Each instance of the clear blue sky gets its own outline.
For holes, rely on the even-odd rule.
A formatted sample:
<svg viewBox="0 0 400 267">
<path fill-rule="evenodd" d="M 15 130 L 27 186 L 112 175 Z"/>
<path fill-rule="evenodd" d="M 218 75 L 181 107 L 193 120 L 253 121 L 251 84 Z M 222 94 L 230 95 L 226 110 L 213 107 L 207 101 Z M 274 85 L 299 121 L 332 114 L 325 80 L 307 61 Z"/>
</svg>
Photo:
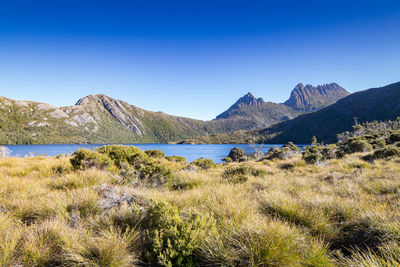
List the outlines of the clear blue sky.
<svg viewBox="0 0 400 267">
<path fill-rule="evenodd" d="M 56 0 L 2 0 L 0 4 L 0 95 L 16 99 L 34 100 L 59 106 L 72 105 L 80 98 L 89 94 L 103 93 L 149 110 L 202 119 L 211 119 L 225 110 L 240 97 L 249 91 L 265 100 L 282 102 L 287 99 L 292 88 L 299 82 L 315 84 L 336 82 L 352 92 L 400 81 L 400 1 L 356 1 L 348 0 L 344 1 L 244 0 L 159 1 L 143 0 L 116 1 Z"/>
</svg>

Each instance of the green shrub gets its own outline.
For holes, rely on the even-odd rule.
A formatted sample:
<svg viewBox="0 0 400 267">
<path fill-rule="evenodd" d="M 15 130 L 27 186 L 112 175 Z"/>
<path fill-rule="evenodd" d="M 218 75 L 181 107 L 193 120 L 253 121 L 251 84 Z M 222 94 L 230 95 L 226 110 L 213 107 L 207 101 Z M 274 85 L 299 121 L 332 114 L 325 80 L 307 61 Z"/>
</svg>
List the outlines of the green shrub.
<svg viewBox="0 0 400 267">
<path fill-rule="evenodd" d="M 232 161 L 238 161 L 242 158 L 246 156 L 246 154 L 244 150 L 240 148 L 236 147 L 234 147 L 230 152 L 228 157 L 232 159 Z"/>
<path fill-rule="evenodd" d="M 273 159 L 277 159 L 275 158 L 282 160 L 290 158 L 300 153 L 300 151 L 297 146 L 291 147 L 293 146 L 287 145 L 285 145 L 280 149 L 276 147 L 271 148 L 266 154 L 266 159 L 272 160 Z"/>
<path fill-rule="evenodd" d="M 311 164 L 317 164 L 324 161 L 331 159 L 334 159 L 342 156 L 341 152 L 339 151 L 337 146 L 334 144 L 323 147 L 325 146 L 309 146 L 305 148 L 302 154 L 303 159 L 308 163 Z"/>
<path fill-rule="evenodd" d="M 108 145 L 102 147 L 98 149 L 98 152 L 106 155 L 113 160 L 115 164 L 119 167 L 125 162 L 126 162 L 130 159 L 131 160 L 134 158 L 146 159 L 148 157 L 147 156 L 143 151 L 138 148 L 133 146 L 117 145 Z"/>
<path fill-rule="evenodd" d="M 259 151 L 255 151 L 253 154 L 254 159 L 256 160 L 260 160 L 264 158 L 265 154 L 261 151 L 257 150 Z"/>
<path fill-rule="evenodd" d="M 221 160 L 224 161 L 226 163 L 234 162 L 233 161 L 230 157 L 226 157 Z"/>
<path fill-rule="evenodd" d="M 199 247 L 200 243 L 208 233 L 214 226 L 214 223 L 208 218 L 193 212 L 179 213 L 178 209 L 167 202 L 163 201 L 156 201 L 149 204 L 146 218 L 143 225 L 146 230 L 146 236 L 147 250 L 145 256 L 150 263 L 154 265 L 167 266 L 193 266 L 198 265 L 198 259 L 194 251 Z"/>
<path fill-rule="evenodd" d="M 165 158 L 169 161 L 174 162 L 187 162 L 186 158 L 183 156 L 179 156 L 173 155 L 175 156 L 168 156 Z"/>
<path fill-rule="evenodd" d="M 204 170 L 211 169 L 209 168 L 213 168 L 217 165 L 210 159 L 206 158 L 200 158 L 198 159 L 193 161 L 191 164 L 193 164 L 198 167 Z"/>
<path fill-rule="evenodd" d="M 154 186 L 159 186 L 164 184 L 173 176 L 172 171 L 169 167 L 162 163 L 159 163 L 149 158 L 132 157 L 134 158 L 129 159 L 128 158 L 129 162 L 123 164 L 120 168 L 120 173 L 123 179 L 120 181 L 124 184 L 128 183 L 132 183 L 136 185 L 142 185 L 142 184 Z"/>
<path fill-rule="evenodd" d="M 112 165 L 112 162 L 110 158 L 106 155 L 102 154 L 98 152 L 85 149 L 79 149 L 79 150 L 75 152 L 72 154 L 72 158 L 70 160 L 71 164 L 75 170 L 82 170 L 90 168 L 95 168 L 104 169 Z"/>
<path fill-rule="evenodd" d="M 245 183 L 248 179 L 247 175 L 252 175 L 258 177 L 264 177 L 267 173 L 263 170 L 257 169 L 250 167 L 238 167 L 236 168 L 229 168 L 225 170 L 222 174 L 222 177 L 228 181 L 230 183 L 237 184 L 241 183 Z"/>
<path fill-rule="evenodd" d="M 389 137 L 389 142 L 392 143 L 400 142 L 400 132 L 393 132 Z"/>
<path fill-rule="evenodd" d="M 140 165 L 140 167 L 136 169 L 136 174 L 139 178 L 140 180 L 144 181 L 148 184 L 151 184 L 152 186 L 156 186 L 164 184 L 172 177 L 172 172 L 168 167 L 163 164 L 161 164 L 151 161 L 146 161 L 145 163 Z"/>
<path fill-rule="evenodd" d="M 371 151 L 372 149 L 372 145 L 367 141 L 365 137 L 354 137 L 350 138 L 344 142 L 340 143 L 340 147 L 345 153 L 349 154 L 359 152 L 364 152 Z"/>
<path fill-rule="evenodd" d="M 300 150 L 297 146 L 292 143 L 294 142 L 289 141 L 287 144 L 283 145 L 283 148 L 287 147 L 288 148 L 291 150 L 295 151 L 299 151 Z"/>
<path fill-rule="evenodd" d="M 365 140 L 353 140 L 348 143 L 349 152 L 351 153 L 356 152 L 364 152 L 372 150 L 372 146 Z"/>
<path fill-rule="evenodd" d="M 156 158 L 164 158 L 165 156 L 164 152 L 160 150 L 146 150 L 145 152 L 149 157 Z"/>
<path fill-rule="evenodd" d="M 373 147 L 373 149 L 377 149 L 384 148 L 386 146 L 386 142 L 385 139 L 381 138 L 378 138 L 373 140 L 372 139 L 371 143 Z"/>
<path fill-rule="evenodd" d="M 120 173 L 123 178 L 123 182 L 132 182 L 134 178 L 138 178 L 140 182 L 144 182 L 149 185 L 156 186 L 160 185 L 165 184 L 167 180 L 172 176 L 172 171 L 165 165 L 161 163 L 156 162 L 145 153 L 141 150 L 135 147 L 131 146 L 115 145 L 110 146 L 104 146 L 98 149 L 99 152 L 109 156 L 120 169 Z"/>
<path fill-rule="evenodd" d="M 395 156 L 400 156 L 400 148 L 391 146 L 387 146 L 387 147 L 377 150 L 372 154 L 372 158 L 375 159 L 381 159 L 390 157 Z"/>
</svg>

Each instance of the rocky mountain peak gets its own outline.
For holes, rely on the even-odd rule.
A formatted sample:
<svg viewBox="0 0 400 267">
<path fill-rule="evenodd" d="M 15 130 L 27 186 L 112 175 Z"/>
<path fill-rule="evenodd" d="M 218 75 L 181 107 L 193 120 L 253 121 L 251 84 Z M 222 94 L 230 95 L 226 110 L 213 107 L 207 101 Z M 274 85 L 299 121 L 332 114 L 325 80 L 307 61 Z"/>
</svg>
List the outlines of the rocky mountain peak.
<svg viewBox="0 0 400 267">
<path fill-rule="evenodd" d="M 336 83 L 331 83 L 327 84 L 319 85 L 315 87 L 310 84 L 306 84 L 305 87 L 302 83 L 298 83 L 292 91 L 290 97 L 284 104 L 295 109 L 300 109 L 310 111 L 316 110 L 320 108 L 334 103 L 340 99 L 349 95 L 350 93 Z"/>
<path fill-rule="evenodd" d="M 106 95 L 102 94 L 93 94 L 84 97 L 78 100 L 76 104 L 74 105 L 86 105 L 92 103 L 102 102 L 104 99 L 109 98 Z"/>
<path fill-rule="evenodd" d="M 265 101 L 261 98 L 256 98 L 253 94 L 249 92 L 250 93 L 248 93 L 242 97 L 238 99 L 238 101 L 232 106 L 245 105 L 256 105 Z"/>
</svg>

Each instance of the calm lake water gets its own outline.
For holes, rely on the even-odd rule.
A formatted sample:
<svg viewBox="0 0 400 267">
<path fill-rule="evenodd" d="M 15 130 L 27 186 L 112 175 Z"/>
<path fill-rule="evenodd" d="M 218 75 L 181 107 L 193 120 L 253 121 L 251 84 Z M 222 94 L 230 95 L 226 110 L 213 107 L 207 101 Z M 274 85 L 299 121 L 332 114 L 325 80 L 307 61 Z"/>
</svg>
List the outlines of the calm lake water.
<svg viewBox="0 0 400 267">
<path fill-rule="evenodd" d="M 234 147 L 239 147 L 245 150 L 246 154 L 252 154 L 254 151 L 259 150 L 266 152 L 275 145 L 254 145 L 222 144 L 125 144 L 128 145 L 133 145 L 143 150 L 154 149 L 162 150 L 167 156 L 171 156 L 175 155 L 184 156 L 189 162 L 202 157 L 211 159 L 215 162 L 220 163 L 222 158 L 227 157 L 230 151 Z M 33 155 L 41 155 L 54 156 L 67 153 L 71 154 L 80 148 L 85 148 L 89 149 L 104 146 L 101 144 L 59 144 L 55 145 L 7 145 L 6 147 L 11 150 L 11 156 L 22 157 L 27 156 L 33 153 Z"/>
</svg>

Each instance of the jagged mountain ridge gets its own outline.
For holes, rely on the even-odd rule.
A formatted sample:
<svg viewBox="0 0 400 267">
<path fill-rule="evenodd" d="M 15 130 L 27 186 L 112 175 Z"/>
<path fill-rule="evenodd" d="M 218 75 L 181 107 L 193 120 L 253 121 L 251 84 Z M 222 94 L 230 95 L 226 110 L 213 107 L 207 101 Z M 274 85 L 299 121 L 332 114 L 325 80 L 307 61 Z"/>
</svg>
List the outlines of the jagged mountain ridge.
<svg viewBox="0 0 400 267">
<path fill-rule="evenodd" d="M 231 131 L 245 129 L 247 130 L 268 127 L 277 123 L 295 118 L 299 115 L 318 110 L 336 102 L 336 101 L 350 94 L 345 89 L 335 83 L 314 86 L 310 85 L 305 86 L 300 82 L 292 91 L 290 97 L 286 102 L 282 103 L 267 102 L 260 98 L 254 97 L 250 92 L 236 101 L 230 108 L 216 117 L 215 121 L 220 121 L 222 120 L 229 121 Z"/>
<path fill-rule="evenodd" d="M 290 97 L 284 104 L 295 109 L 305 110 L 310 111 L 314 111 L 326 106 L 330 105 L 334 103 L 338 100 L 351 94 L 342 87 L 335 83 L 320 85 L 315 87 L 309 84 L 304 86 L 301 82 L 292 90 Z"/>
<path fill-rule="evenodd" d="M 336 142 L 336 135 L 343 132 L 350 130 L 355 121 L 361 123 L 376 120 L 380 121 L 393 120 L 400 116 L 400 81 L 383 87 L 370 89 L 354 93 L 319 111 L 302 115 L 292 120 L 283 122 L 262 130 L 256 131 L 257 135 L 266 143 L 284 143 L 291 141 L 299 144 L 306 143 L 310 143 L 312 136 L 316 136 L 318 140 L 328 143 Z"/>
</svg>

